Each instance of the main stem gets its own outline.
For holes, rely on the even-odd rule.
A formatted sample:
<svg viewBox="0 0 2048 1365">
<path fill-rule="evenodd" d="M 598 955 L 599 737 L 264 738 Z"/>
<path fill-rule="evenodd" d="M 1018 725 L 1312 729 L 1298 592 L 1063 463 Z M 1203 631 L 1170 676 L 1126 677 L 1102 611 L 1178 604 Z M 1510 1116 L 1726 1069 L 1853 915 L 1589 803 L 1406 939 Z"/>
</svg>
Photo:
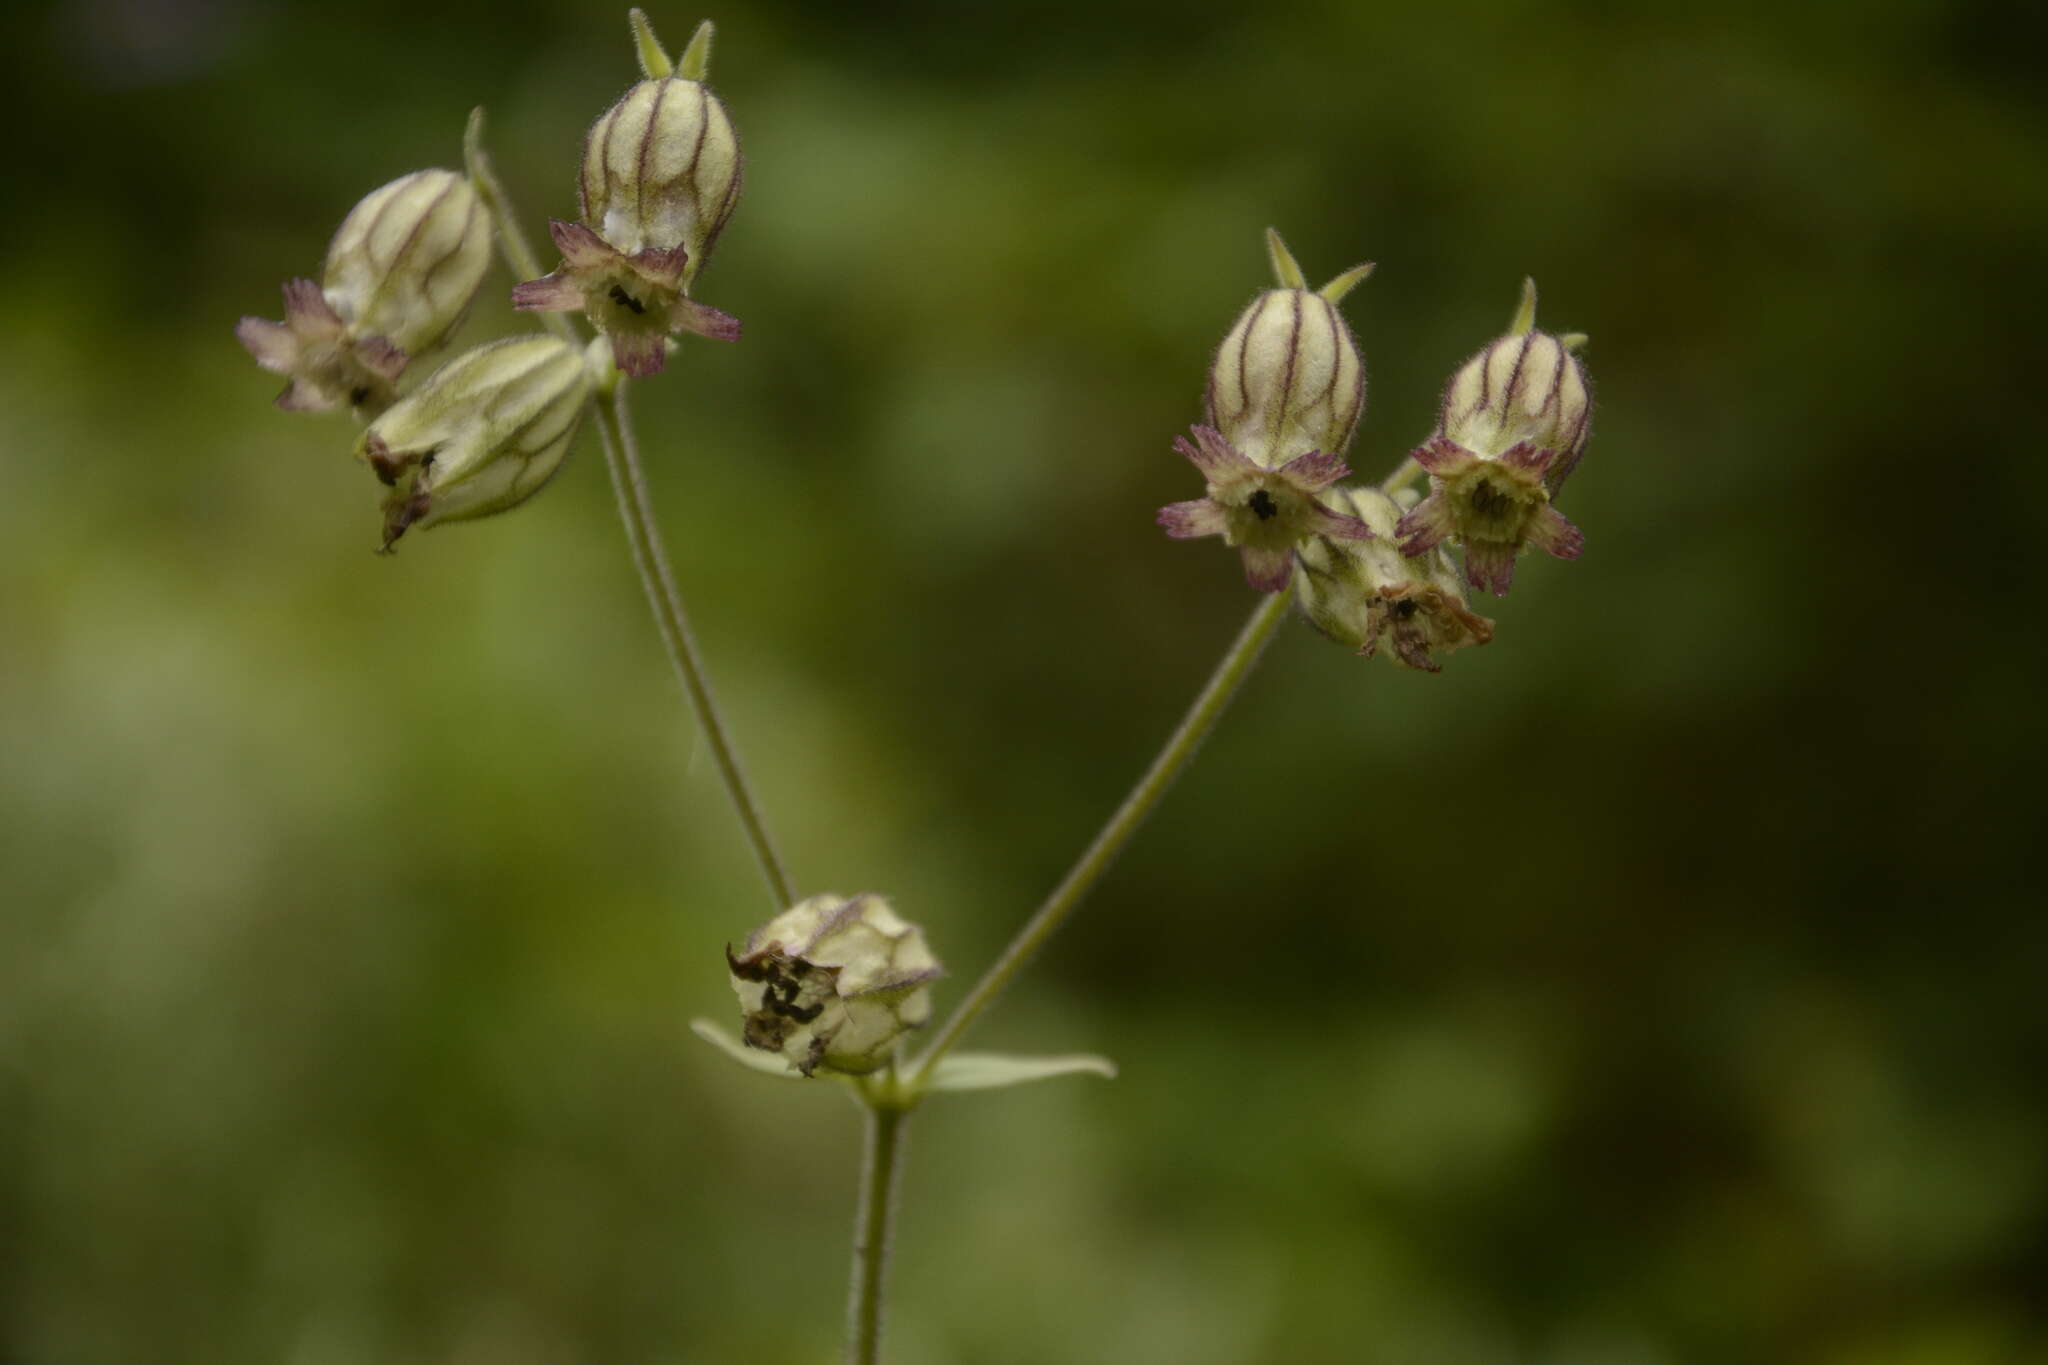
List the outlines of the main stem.
<svg viewBox="0 0 2048 1365">
<path fill-rule="evenodd" d="M 483 141 L 486 122 L 485 110 L 479 106 L 472 111 L 466 128 L 464 142 L 465 162 L 472 186 L 495 224 L 500 252 L 518 281 L 539 279 L 544 272 L 511 207 L 510 202 Z M 563 341 L 574 343 L 580 341 L 566 313 L 544 312 L 539 315 L 541 324 Z"/>
<path fill-rule="evenodd" d="M 609 407 L 601 396 L 593 401 L 601 440 L 629 546 L 669 656 L 714 755 L 721 779 L 767 882 L 777 911 L 787 908 L 796 900 L 716 703 L 680 597 L 646 488 L 630 414 L 626 380 L 619 378 Z M 464 137 L 465 162 L 473 186 L 493 219 L 501 252 L 517 278 L 538 279 L 542 269 L 521 228 L 484 143 L 485 115 L 481 107 L 472 111 Z M 565 315 L 546 311 L 540 321 L 565 342 L 576 344 L 579 338 Z"/>
<path fill-rule="evenodd" d="M 1263 598 L 1153 763 L 1056 889 L 1029 919 L 944 1024 L 917 1066 L 910 1088 L 917 1092 L 935 1065 L 1014 978 L 1075 909 L 1156 806 L 1212 730 L 1289 609 L 1292 588 Z"/>
<path fill-rule="evenodd" d="M 909 1115 L 907 1109 L 870 1102 L 865 1107 L 865 1130 L 860 1199 L 856 1222 L 848 1317 L 847 1365 L 878 1365 L 885 1303 L 884 1289 L 904 1130 Z"/>
<path fill-rule="evenodd" d="M 622 523 L 659 631 L 714 758 L 719 773 L 778 911 L 796 903 L 791 886 L 718 708 L 672 572 L 647 491 L 631 421 L 628 394 L 630 381 L 620 379 L 610 405 L 600 398 L 593 404 Z"/>
</svg>

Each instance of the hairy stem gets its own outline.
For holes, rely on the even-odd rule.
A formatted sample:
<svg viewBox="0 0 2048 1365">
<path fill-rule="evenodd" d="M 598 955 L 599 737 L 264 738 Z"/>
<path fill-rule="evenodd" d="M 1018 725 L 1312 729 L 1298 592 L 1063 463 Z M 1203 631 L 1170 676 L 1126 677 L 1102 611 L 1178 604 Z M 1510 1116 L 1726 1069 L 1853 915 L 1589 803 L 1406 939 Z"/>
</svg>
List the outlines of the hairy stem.
<svg viewBox="0 0 2048 1365">
<path fill-rule="evenodd" d="M 884 1313 L 886 1274 L 905 1125 L 909 1115 L 906 1109 L 870 1101 L 865 1108 L 865 1130 L 860 1197 L 855 1229 L 848 1318 L 847 1365 L 878 1365 Z"/>
<path fill-rule="evenodd" d="M 931 1046 L 917 1063 L 910 1089 L 919 1090 L 938 1061 L 1000 994 L 1075 909 L 1154 809 L 1216 724 L 1289 608 L 1292 588 L 1263 598 L 1147 771 L 1058 886 L 1030 918 L 940 1028 Z"/>
<path fill-rule="evenodd" d="M 678 591 L 649 498 L 630 417 L 629 381 L 621 379 L 610 404 L 599 398 L 594 404 L 599 432 L 628 543 L 669 656 L 711 750 L 721 778 L 778 911 L 796 902 L 791 887 L 716 702 Z"/>
<path fill-rule="evenodd" d="M 473 187 L 492 217 L 501 254 L 518 281 L 538 279 L 545 273 L 521 229 L 483 142 L 485 112 L 480 105 L 470 115 L 464 138 L 465 165 Z M 541 324 L 563 341 L 574 343 L 579 339 L 566 314 L 547 312 L 540 315 Z"/>
</svg>

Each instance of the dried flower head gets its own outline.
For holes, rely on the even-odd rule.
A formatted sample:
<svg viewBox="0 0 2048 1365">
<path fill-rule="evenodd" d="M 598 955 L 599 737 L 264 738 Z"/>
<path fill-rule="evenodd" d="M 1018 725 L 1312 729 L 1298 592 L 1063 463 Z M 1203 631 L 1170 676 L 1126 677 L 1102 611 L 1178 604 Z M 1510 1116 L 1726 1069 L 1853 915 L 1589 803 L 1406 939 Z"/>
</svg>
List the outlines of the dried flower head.
<svg viewBox="0 0 2048 1365">
<path fill-rule="evenodd" d="M 586 139 L 579 185 L 581 223 L 551 222 L 551 233 L 564 261 L 554 274 L 515 286 L 514 306 L 537 311 L 582 311 L 611 341 L 616 365 L 623 373 L 642 378 L 663 369 L 668 336 L 683 331 L 722 340 L 737 340 L 741 324 L 729 315 L 688 298 L 690 287 L 737 203 L 742 183 L 742 157 L 726 109 L 703 82 L 711 37 L 710 23 L 700 26 L 676 73 L 639 10 L 632 12 L 643 68 L 648 76 L 596 121 Z"/>
<path fill-rule="evenodd" d="M 744 1014 L 742 1037 L 748 1046 L 781 1054 L 791 1069 L 808 1076 L 821 1066 L 840 1073 L 867 1074 L 886 1064 L 907 1032 L 927 1024 L 932 1010 L 927 986 L 942 973 L 919 928 L 900 918 L 880 895 L 866 894 L 848 898 L 825 894 L 806 899 L 753 932 L 739 955 L 726 949 L 731 980 Z"/>
<path fill-rule="evenodd" d="M 237 327 L 237 336 L 262 367 L 291 379 L 277 402 L 286 409 L 317 410 L 348 404 L 374 416 L 396 398 L 396 383 L 411 359 L 440 345 L 465 316 L 491 260 L 491 227 L 482 202 L 465 176 L 446 170 L 426 170 L 401 177 L 370 193 L 348 214 L 329 246 L 321 283 L 300 279 L 284 285 L 285 319 L 280 323 L 247 316 Z"/>
<path fill-rule="evenodd" d="M 367 427 L 356 450 L 391 491 L 384 504 L 383 548 L 387 551 L 408 529 L 491 515 L 514 507 L 536 493 L 560 467 L 581 420 L 590 390 L 589 369 L 582 351 L 549 335 L 530 335 L 485 344 L 459 354 Z"/>
<path fill-rule="evenodd" d="M 1440 548 L 1409 559 L 1393 548 L 1392 537 L 1402 509 L 1386 494 L 1374 488 L 1332 489 L 1323 496 L 1334 507 L 1359 519 L 1376 533 L 1371 541 L 1317 537 L 1299 549 L 1296 579 L 1300 607 L 1307 620 L 1326 636 L 1370 658 L 1384 639 L 1389 645 L 1387 656 L 1403 666 L 1434 672 L 1440 669 L 1437 656 L 1492 639 L 1493 623 L 1469 610 L 1455 567 Z"/>
<path fill-rule="evenodd" d="M 1576 559 L 1583 550 L 1583 534 L 1550 503 L 1580 459 L 1590 431 L 1591 400 L 1587 382 L 1574 348 L 1583 338 L 1561 337 L 1533 329 L 1536 299 L 1534 281 L 1525 281 L 1522 302 L 1508 331 L 1462 365 L 1446 387 L 1437 432 L 1411 455 L 1430 476 L 1431 493 L 1403 517 L 1398 527 L 1403 553 L 1418 556 L 1449 540 L 1464 546 L 1466 581 L 1503 596 L 1511 586 L 1517 555 L 1530 546 L 1563 559 Z"/>
</svg>

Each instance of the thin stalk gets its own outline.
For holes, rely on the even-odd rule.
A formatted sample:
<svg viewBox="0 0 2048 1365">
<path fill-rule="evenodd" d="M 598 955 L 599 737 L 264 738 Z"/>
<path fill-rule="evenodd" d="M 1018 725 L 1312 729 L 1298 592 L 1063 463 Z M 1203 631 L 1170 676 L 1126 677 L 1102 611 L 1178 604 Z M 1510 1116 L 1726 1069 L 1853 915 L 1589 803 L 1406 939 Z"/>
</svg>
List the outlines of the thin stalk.
<svg viewBox="0 0 2048 1365">
<path fill-rule="evenodd" d="M 1147 771 L 1060 884 L 1030 918 L 938 1031 L 934 1041 L 918 1063 L 909 1089 L 920 1091 L 934 1066 L 997 997 L 1076 908 L 1149 815 L 1207 737 L 1286 614 L 1292 598 L 1292 588 L 1263 598 Z"/>
<path fill-rule="evenodd" d="M 484 146 L 485 112 L 480 105 L 470 115 L 464 138 L 465 165 L 472 185 L 493 219 L 501 254 L 517 279 L 523 281 L 539 279 L 544 273 L 516 218 L 490 156 Z M 567 315 L 546 311 L 540 315 L 541 324 L 563 341 L 574 343 L 580 341 Z"/>
<path fill-rule="evenodd" d="M 855 1228 L 848 1318 L 847 1365 L 878 1365 L 885 1304 L 885 1281 L 901 1162 L 904 1129 L 909 1116 L 906 1109 L 870 1102 L 866 1108 L 860 1199 Z"/>
<path fill-rule="evenodd" d="M 764 820 L 718 708 L 675 581 L 647 491 L 630 416 L 629 381 L 620 379 L 610 405 L 600 399 L 594 402 L 598 428 L 626 536 L 664 644 L 713 755 L 720 776 L 778 911 L 796 903 L 790 881 L 772 842 Z"/>
<path fill-rule="evenodd" d="M 1419 462 L 1411 458 L 1406 458 L 1396 468 L 1380 485 L 1380 490 L 1390 496 L 1403 489 L 1424 472 Z"/>
</svg>

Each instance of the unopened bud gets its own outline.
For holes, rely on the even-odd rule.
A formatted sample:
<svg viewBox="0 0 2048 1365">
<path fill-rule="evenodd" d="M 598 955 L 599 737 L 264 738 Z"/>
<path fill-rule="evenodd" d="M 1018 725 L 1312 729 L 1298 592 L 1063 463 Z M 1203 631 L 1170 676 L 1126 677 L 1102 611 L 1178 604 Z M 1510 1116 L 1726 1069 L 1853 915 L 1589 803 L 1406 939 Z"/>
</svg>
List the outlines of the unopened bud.
<svg viewBox="0 0 2048 1365">
<path fill-rule="evenodd" d="M 1565 559 L 1576 559 L 1583 550 L 1583 534 L 1550 503 L 1581 458 L 1590 430 L 1591 399 L 1584 371 L 1569 339 L 1534 329 L 1535 286 L 1527 280 L 1511 329 L 1468 360 L 1454 375 L 1445 389 L 1437 432 L 1411 455 L 1431 476 L 1431 493 L 1399 523 L 1403 552 L 1415 556 L 1449 540 L 1464 547 L 1466 581 L 1502 596 L 1511 585 L 1517 555 L 1532 547 Z"/>
<path fill-rule="evenodd" d="M 512 508 L 536 493 L 561 466 L 582 417 L 591 384 L 583 353 L 576 347 L 544 334 L 491 342 L 458 355 L 369 425 L 356 451 L 392 491 L 384 505 L 384 549 L 411 528 L 486 516 Z"/>
<path fill-rule="evenodd" d="M 1214 357 L 1207 385 L 1209 421 L 1234 446 L 1262 465 L 1275 467 L 1312 450 L 1339 456 L 1348 446 L 1365 407 L 1365 371 L 1353 335 L 1336 308 L 1336 300 L 1362 279 L 1371 267 L 1354 268 L 1316 292 L 1300 286 L 1300 272 L 1274 233 L 1268 242 L 1283 287 L 1259 294 L 1241 314 Z"/>
<path fill-rule="evenodd" d="M 1468 360 L 1447 384 L 1441 408 L 1438 434 L 1484 460 L 1497 460 L 1518 445 L 1552 453 L 1543 473 L 1546 488 L 1554 494 L 1579 460 L 1590 431 L 1591 397 L 1581 362 L 1561 337 L 1533 329 L 1534 285 L 1525 282 L 1528 324 L 1499 338 Z"/>
<path fill-rule="evenodd" d="M 262 366 L 292 379 L 278 405 L 292 409 L 325 409 L 345 403 L 374 415 L 395 400 L 397 380 L 411 359 L 439 345 L 464 317 L 491 262 L 491 226 L 483 204 L 465 177 L 447 170 L 427 170 L 404 176 L 375 190 L 352 209 L 330 243 L 321 283 L 298 279 L 285 285 L 286 317 L 282 323 L 245 317 L 237 335 Z"/>
<path fill-rule="evenodd" d="M 1455 567 L 1441 549 L 1407 559 L 1392 544 L 1401 509 L 1387 494 L 1373 488 L 1342 488 L 1323 495 L 1330 506 L 1363 522 L 1375 535 L 1369 540 L 1317 537 L 1297 551 L 1297 595 L 1303 614 L 1321 633 L 1369 658 L 1385 640 L 1388 657 L 1407 667 L 1439 672 L 1436 656 L 1492 639 L 1493 623 L 1469 610 Z"/>
<path fill-rule="evenodd" d="M 359 335 L 383 336 L 412 357 L 427 352 L 444 340 L 465 315 L 492 260 L 491 222 L 483 204 L 465 176 L 449 170 L 426 170 L 407 175 L 372 192 L 353 209 L 334 236 L 327 257 L 322 291 L 335 312 Z"/>
<path fill-rule="evenodd" d="M 742 156 L 726 109 L 701 80 L 707 62 L 712 28 L 702 25 L 679 66 L 671 64 L 640 10 L 631 14 L 642 67 L 648 76 L 596 121 L 587 137 L 579 184 L 582 223 L 553 222 L 550 229 L 564 264 L 550 275 L 514 287 L 514 306 L 533 311 L 582 311 L 610 341 L 617 369 L 637 378 L 664 368 L 668 336 L 685 331 L 721 340 L 737 340 L 741 324 L 728 314 L 689 299 L 692 283 L 739 200 Z"/>
<path fill-rule="evenodd" d="M 931 1013 L 928 985 L 942 973 L 919 928 L 900 918 L 882 897 L 869 894 L 846 898 L 830 895 L 812 896 L 751 933 L 741 954 L 726 950 L 732 983 L 744 1014 L 742 1037 L 748 1046 L 781 1054 L 791 1069 L 810 1076 L 818 1067 L 850 1074 L 871 1073 L 889 1060 L 907 1032 L 927 1024 Z"/>
<path fill-rule="evenodd" d="M 687 278 L 694 279 L 736 206 L 742 187 L 742 159 L 736 135 L 722 102 L 702 82 L 674 75 L 638 83 L 594 124 L 587 137 L 580 182 L 582 220 L 617 250 L 628 255 L 646 249 L 665 251 L 681 246 L 688 252 Z"/>
</svg>

